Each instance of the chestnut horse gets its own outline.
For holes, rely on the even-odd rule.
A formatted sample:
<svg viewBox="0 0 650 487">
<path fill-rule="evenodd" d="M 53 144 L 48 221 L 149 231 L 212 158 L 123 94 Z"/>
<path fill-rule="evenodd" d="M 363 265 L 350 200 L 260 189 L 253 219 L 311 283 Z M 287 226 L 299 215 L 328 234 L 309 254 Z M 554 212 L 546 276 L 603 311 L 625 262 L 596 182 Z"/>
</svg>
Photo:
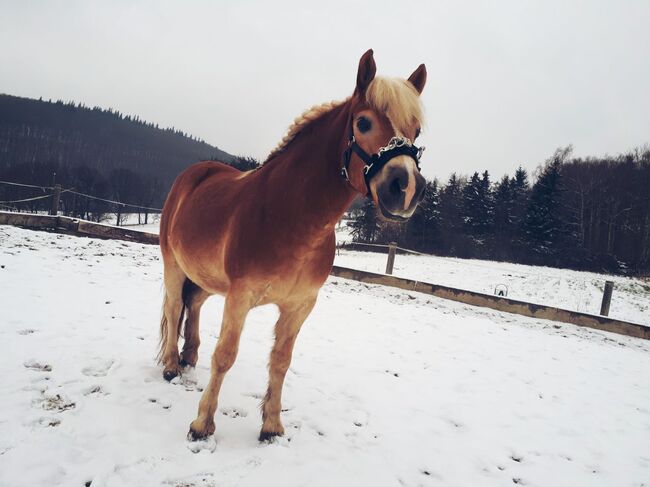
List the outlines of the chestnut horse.
<svg viewBox="0 0 650 487">
<path fill-rule="evenodd" d="M 270 303 L 277 304 L 280 314 L 275 329 L 275 341 L 270 355 L 268 388 L 262 406 L 263 423 L 259 437 L 261 442 L 284 433 L 280 417 L 282 388 L 298 332 L 314 306 L 319 290 L 330 273 L 335 253 L 335 225 L 357 195 L 368 195 L 386 219 L 404 220 L 412 215 L 423 193 L 424 179 L 419 172 L 420 151 L 413 144 L 420 130 L 423 117 L 419 96 L 426 82 L 426 66 L 420 65 L 407 80 L 375 78 L 376 66 L 370 49 L 360 60 L 354 94 L 345 101 L 316 106 L 297 118 L 282 141 L 260 168 L 245 173 L 219 162 L 202 162 L 192 165 L 177 177 L 164 205 L 160 226 L 160 244 L 164 265 L 164 295 L 160 357 L 164 367 L 163 377 L 169 381 L 180 373 L 182 367 L 196 365 L 199 342 L 199 314 L 204 301 L 213 294 L 225 295 L 225 301 L 220 335 L 211 362 L 211 376 L 199 403 L 198 416 L 190 425 L 189 439 L 202 439 L 215 431 L 214 415 L 224 376 L 236 359 L 242 328 L 248 312 L 254 307 Z M 178 339 L 185 312 L 184 346 L 179 356 Z"/>
</svg>

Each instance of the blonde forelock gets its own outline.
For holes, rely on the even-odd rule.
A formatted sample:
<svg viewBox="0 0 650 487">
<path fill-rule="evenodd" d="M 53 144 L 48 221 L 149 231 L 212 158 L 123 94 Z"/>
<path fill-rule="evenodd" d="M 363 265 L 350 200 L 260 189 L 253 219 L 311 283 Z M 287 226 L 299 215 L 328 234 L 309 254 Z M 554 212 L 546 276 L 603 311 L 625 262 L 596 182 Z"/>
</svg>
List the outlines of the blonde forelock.
<svg viewBox="0 0 650 487">
<path fill-rule="evenodd" d="M 393 78 L 376 77 L 369 85 L 366 92 L 366 100 L 370 107 L 376 111 L 385 114 L 390 120 L 394 127 L 404 133 L 415 124 L 422 126 L 424 122 L 424 118 L 423 109 L 419 94 L 413 85 L 406 80 Z"/>
</svg>

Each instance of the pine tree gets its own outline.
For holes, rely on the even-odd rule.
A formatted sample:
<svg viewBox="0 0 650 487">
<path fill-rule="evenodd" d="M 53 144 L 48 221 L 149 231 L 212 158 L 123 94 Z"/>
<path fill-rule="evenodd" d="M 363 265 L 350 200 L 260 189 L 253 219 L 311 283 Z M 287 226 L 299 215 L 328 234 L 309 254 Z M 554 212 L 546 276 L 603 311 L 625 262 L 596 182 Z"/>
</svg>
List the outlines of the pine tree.
<svg viewBox="0 0 650 487">
<path fill-rule="evenodd" d="M 376 241 L 380 231 L 380 227 L 375 208 L 372 200 L 366 199 L 363 205 L 358 211 L 355 217 L 348 225 L 352 229 L 351 234 L 354 242 L 372 243 Z"/>
<path fill-rule="evenodd" d="M 470 235 L 474 235 L 478 226 L 481 212 L 480 205 L 481 207 L 480 196 L 480 178 L 478 172 L 474 172 L 473 174 L 462 190 L 462 218 L 466 233 Z"/>
<path fill-rule="evenodd" d="M 481 229 L 483 234 L 487 235 L 492 232 L 494 221 L 494 197 L 491 186 L 489 173 L 486 169 L 482 176 L 479 188 L 479 193 L 482 204 L 481 208 L 483 217 L 481 224 Z"/>
<path fill-rule="evenodd" d="M 527 172 L 521 166 L 515 171 L 515 175 L 511 180 L 511 189 L 513 201 L 512 214 L 513 220 L 512 218 L 513 224 L 517 226 L 521 225 L 525 212 L 526 212 L 530 189 Z"/>
<path fill-rule="evenodd" d="M 503 235 L 510 233 L 513 222 L 514 191 L 513 182 L 506 174 L 497 184 L 494 191 L 494 229 L 496 234 Z"/>
<path fill-rule="evenodd" d="M 532 189 L 528 206 L 523 222 L 523 231 L 529 250 L 533 252 L 538 262 L 551 262 L 558 265 L 562 250 L 567 249 L 569 237 L 567 222 L 563 217 L 562 210 L 562 201 L 564 188 L 561 173 L 562 165 L 571 152 L 571 147 L 556 150 L 552 158 L 548 160 Z"/>
<path fill-rule="evenodd" d="M 429 252 L 434 251 L 438 244 L 438 236 L 440 232 L 439 188 L 438 181 L 434 180 L 433 182 L 427 181 L 424 196 L 415 212 L 408 222 L 406 232 L 406 245 L 410 248 Z"/>
<path fill-rule="evenodd" d="M 462 232 L 463 224 L 461 208 L 462 210 L 462 182 L 454 172 L 450 177 L 446 185 L 441 189 L 439 199 L 440 216 L 441 220 L 440 245 L 440 249 L 443 253 L 451 255 L 456 255 L 457 250 L 462 246 L 463 239 Z"/>
<path fill-rule="evenodd" d="M 490 241 L 493 224 L 494 210 L 493 196 L 491 192 L 489 174 L 486 170 L 481 177 L 476 171 L 465 186 L 462 193 L 462 212 L 464 227 L 464 231 L 468 239 L 471 243 L 473 254 L 482 257 L 487 257 L 490 246 Z"/>
</svg>

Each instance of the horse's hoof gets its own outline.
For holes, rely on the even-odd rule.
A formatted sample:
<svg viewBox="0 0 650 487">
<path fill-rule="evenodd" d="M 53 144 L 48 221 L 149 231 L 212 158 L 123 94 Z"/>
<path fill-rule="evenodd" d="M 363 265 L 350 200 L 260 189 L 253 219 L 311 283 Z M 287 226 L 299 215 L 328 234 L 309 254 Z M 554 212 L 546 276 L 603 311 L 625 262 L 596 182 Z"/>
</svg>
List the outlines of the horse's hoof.
<svg viewBox="0 0 650 487">
<path fill-rule="evenodd" d="M 203 440 L 210 436 L 214 433 L 215 429 L 214 424 L 207 426 L 207 428 L 200 430 L 195 429 L 191 424 L 187 436 L 187 441 L 198 441 Z"/>
<path fill-rule="evenodd" d="M 209 435 L 204 434 L 195 431 L 190 428 L 190 429 L 187 434 L 187 440 L 190 441 L 199 441 L 204 439 L 208 437 Z"/>
<path fill-rule="evenodd" d="M 195 367 L 196 363 L 197 362 L 192 363 L 188 361 L 183 358 L 181 358 L 179 364 L 181 368 L 192 367 L 192 368 Z"/>
<path fill-rule="evenodd" d="M 264 442 L 269 443 L 273 441 L 275 437 L 282 436 L 282 433 L 277 432 L 261 431 L 258 439 L 260 443 L 261 442 Z"/>
<path fill-rule="evenodd" d="M 163 378 L 168 382 L 172 380 L 176 377 L 178 376 L 178 372 L 173 370 L 164 370 L 163 373 Z"/>
</svg>

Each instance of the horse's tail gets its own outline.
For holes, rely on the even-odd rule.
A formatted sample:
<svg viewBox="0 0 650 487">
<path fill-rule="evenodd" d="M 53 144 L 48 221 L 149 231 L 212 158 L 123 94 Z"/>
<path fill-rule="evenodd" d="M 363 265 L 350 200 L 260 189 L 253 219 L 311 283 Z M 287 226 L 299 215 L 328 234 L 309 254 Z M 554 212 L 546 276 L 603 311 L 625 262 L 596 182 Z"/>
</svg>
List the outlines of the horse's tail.
<svg viewBox="0 0 650 487">
<path fill-rule="evenodd" d="M 195 291 L 199 289 L 197 285 L 187 277 L 183 283 L 182 292 L 182 305 L 178 323 L 176 341 L 182 335 L 185 313 L 191 302 L 192 297 Z M 161 318 L 160 329 L 159 350 L 156 357 L 158 363 L 161 363 L 163 354 L 167 343 L 168 336 L 167 332 L 168 324 L 167 318 L 165 314 L 165 308 L 168 298 L 165 292 L 162 309 Z"/>
</svg>

